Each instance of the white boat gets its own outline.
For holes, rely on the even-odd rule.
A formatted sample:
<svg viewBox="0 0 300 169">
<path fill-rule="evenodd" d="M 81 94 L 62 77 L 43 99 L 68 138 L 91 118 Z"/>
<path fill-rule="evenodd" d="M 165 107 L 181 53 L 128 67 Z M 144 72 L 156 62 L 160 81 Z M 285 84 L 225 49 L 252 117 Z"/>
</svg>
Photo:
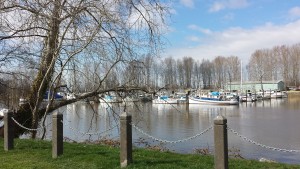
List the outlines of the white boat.
<svg viewBox="0 0 300 169">
<path fill-rule="evenodd" d="M 101 104 L 102 103 L 122 103 L 122 101 L 121 97 L 116 96 L 112 95 L 103 95 L 105 96 L 100 96 L 99 100 Z"/>
<path fill-rule="evenodd" d="M 245 95 L 241 95 L 240 97 L 240 101 L 243 102 L 253 102 L 257 100 L 256 95 L 253 94 L 249 92 L 250 93 L 248 93 Z"/>
<path fill-rule="evenodd" d="M 195 97 L 191 97 L 189 100 L 189 104 L 200 104 L 198 103 L 211 104 L 228 105 L 238 105 L 239 103 L 238 99 L 235 97 L 228 97 L 228 98 L 224 95 L 222 95 L 218 92 L 211 92 L 206 95 L 199 96 Z"/>
<path fill-rule="evenodd" d="M 287 97 L 287 94 L 285 92 L 274 90 L 276 91 L 265 91 L 265 94 L 270 95 L 270 98 L 274 99 L 275 97 L 275 99 L 278 98 L 283 98 Z"/>
<path fill-rule="evenodd" d="M 266 93 L 260 92 L 259 91 L 256 95 L 257 100 L 266 100 L 271 99 L 271 95 Z"/>
<path fill-rule="evenodd" d="M 9 111 L 7 110 L 9 109 L 1 109 L 0 112 L 0 117 L 4 117 L 4 113 Z"/>
<path fill-rule="evenodd" d="M 67 93 L 66 95 L 66 99 L 69 100 L 76 99 L 76 97 L 74 93 Z"/>
<path fill-rule="evenodd" d="M 186 97 L 184 96 L 168 97 L 170 96 L 158 96 L 158 98 L 152 100 L 152 103 L 155 104 L 175 104 L 186 103 Z"/>
<path fill-rule="evenodd" d="M 282 98 L 286 96 L 285 95 L 284 93 L 279 91 L 274 91 L 276 92 L 271 93 L 271 98 L 276 98 L 274 99 L 278 98 Z"/>
<path fill-rule="evenodd" d="M 157 98 L 152 100 L 152 103 L 155 104 L 177 104 L 177 99 L 169 97 L 170 96 L 158 96 Z"/>
<path fill-rule="evenodd" d="M 239 103 L 239 101 L 238 100 L 233 98 L 229 100 L 222 100 L 210 99 L 206 99 L 198 97 L 199 98 L 195 97 L 193 97 L 189 99 L 189 104 L 210 104 L 225 105 L 238 105 Z"/>
</svg>

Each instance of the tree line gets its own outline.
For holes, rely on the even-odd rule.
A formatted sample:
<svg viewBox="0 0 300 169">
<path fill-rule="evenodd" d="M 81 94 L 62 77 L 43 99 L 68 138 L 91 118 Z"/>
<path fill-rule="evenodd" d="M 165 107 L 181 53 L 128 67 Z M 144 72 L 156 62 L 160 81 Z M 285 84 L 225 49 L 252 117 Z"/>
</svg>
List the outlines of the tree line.
<svg viewBox="0 0 300 169">
<path fill-rule="evenodd" d="M 298 87 L 300 83 L 300 44 L 293 44 L 295 45 L 288 46 L 284 45 L 280 46 L 276 46 L 271 49 L 261 49 L 257 50 L 252 54 L 248 65 L 247 66 L 249 80 L 262 81 L 279 80 L 283 80 L 286 86 L 293 86 Z"/>
</svg>

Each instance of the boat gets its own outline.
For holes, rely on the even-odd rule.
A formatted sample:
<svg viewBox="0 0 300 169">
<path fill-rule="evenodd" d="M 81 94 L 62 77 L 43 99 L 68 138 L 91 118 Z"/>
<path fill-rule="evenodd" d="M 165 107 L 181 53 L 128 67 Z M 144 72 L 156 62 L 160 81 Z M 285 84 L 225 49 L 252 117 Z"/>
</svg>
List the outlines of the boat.
<svg viewBox="0 0 300 169">
<path fill-rule="evenodd" d="M 266 100 L 271 99 L 271 95 L 263 92 L 257 92 L 256 95 L 257 100 Z"/>
<path fill-rule="evenodd" d="M 197 97 L 193 97 L 189 99 L 189 104 L 209 104 L 224 105 L 238 105 L 239 103 L 240 102 L 236 99 L 224 100 L 220 100 L 210 99 L 210 100 L 198 98 Z"/>
<path fill-rule="evenodd" d="M 164 95 L 163 96 L 159 96 L 155 99 L 152 100 L 152 103 L 155 104 L 177 104 L 177 99 Z"/>
<path fill-rule="evenodd" d="M 247 93 L 249 94 L 243 95 L 240 96 L 240 101 L 243 102 L 254 102 L 258 99 L 254 96 L 256 95 L 254 95 Z"/>
<path fill-rule="evenodd" d="M 265 91 L 265 93 L 263 94 L 270 95 L 270 98 L 275 99 L 279 98 L 283 98 L 287 97 L 287 94 L 286 93 L 281 91 L 276 90 L 274 91 Z"/>
<path fill-rule="evenodd" d="M 147 102 L 152 101 L 152 95 L 150 94 L 143 94 L 139 95 L 139 100 L 143 102 Z"/>
<path fill-rule="evenodd" d="M 8 111 L 8 109 L 1 109 L 0 112 L 0 118 L 3 118 L 4 117 L 4 113 Z"/>
<path fill-rule="evenodd" d="M 212 92 L 207 95 L 198 96 L 194 97 L 191 97 L 189 100 L 189 104 L 209 104 L 226 105 L 238 105 L 239 103 L 237 97 L 226 98 L 226 96 L 222 95 L 221 96 L 219 92 Z"/>
<path fill-rule="evenodd" d="M 101 95 L 99 99 L 100 103 L 122 103 L 122 101 L 121 97 L 116 96 L 112 95 L 103 95 L 102 97 Z"/>
<path fill-rule="evenodd" d="M 133 96 L 128 96 L 124 98 L 123 101 L 126 102 L 137 102 L 141 100 L 137 97 Z"/>
<path fill-rule="evenodd" d="M 48 100 L 50 96 L 50 100 L 52 96 L 55 100 L 62 100 L 63 99 L 63 95 L 62 95 L 59 93 L 54 93 L 54 94 L 50 91 L 51 92 L 47 91 L 46 92 L 44 95 L 43 101 L 48 101 Z"/>
<path fill-rule="evenodd" d="M 285 94 L 283 92 L 279 91 L 273 91 L 271 94 L 271 98 L 276 98 L 274 99 L 280 98 L 284 98 L 285 96 Z"/>
<path fill-rule="evenodd" d="M 181 95 L 172 96 L 162 95 L 164 96 L 159 96 L 155 99 L 152 100 L 152 103 L 155 104 L 175 104 L 186 103 L 187 99 L 186 101 L 186 96 L 184 95 L 185 96 Z"/>
<path fill-rule="evenodd" d="M 76 97 L 74 93 L 67 93 L 66 95 L 66 99 L 69 100 L 76 99 Z"/>
</svg>

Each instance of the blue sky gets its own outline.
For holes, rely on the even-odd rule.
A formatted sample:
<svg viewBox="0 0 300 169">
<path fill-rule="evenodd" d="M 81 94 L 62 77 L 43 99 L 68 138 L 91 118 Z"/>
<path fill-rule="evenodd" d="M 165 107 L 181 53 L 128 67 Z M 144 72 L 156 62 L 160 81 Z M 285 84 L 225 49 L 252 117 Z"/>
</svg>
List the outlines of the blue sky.
<svg viewBox="0 0 300 169">
<path fill-rule="evenodd" d="M 175 58 L 180 58 L 185 56 L 189 56 L 200 61 L 204 58 L 212 60 L 215 56 L 230 56 L 232 55 L 240 57 L 243 61 L 247 62 L 254 51 L 258 49 L 271 48 L 278 45 L 292 45 L 300 42 L 300 0 L 174 0 L 172 6 L 171 20 L 169 25 L 169 29 L 165 36 L 168 41 L 163 57 L 171 56 Z"/>
</svg>

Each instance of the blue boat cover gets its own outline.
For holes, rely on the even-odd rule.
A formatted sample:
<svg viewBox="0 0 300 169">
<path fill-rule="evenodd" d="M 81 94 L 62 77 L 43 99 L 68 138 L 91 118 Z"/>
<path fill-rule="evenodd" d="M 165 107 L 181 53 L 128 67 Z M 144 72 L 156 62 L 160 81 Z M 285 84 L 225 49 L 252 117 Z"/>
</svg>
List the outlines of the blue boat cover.
<svg viewBox="0 0 300 169">
<path fill-rule="evenodd" d="M 219 96 L 221 94 L 218 92 L 212 92 L 210 93 L 214 96 Z"/>
</svg>

